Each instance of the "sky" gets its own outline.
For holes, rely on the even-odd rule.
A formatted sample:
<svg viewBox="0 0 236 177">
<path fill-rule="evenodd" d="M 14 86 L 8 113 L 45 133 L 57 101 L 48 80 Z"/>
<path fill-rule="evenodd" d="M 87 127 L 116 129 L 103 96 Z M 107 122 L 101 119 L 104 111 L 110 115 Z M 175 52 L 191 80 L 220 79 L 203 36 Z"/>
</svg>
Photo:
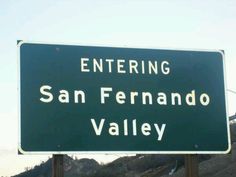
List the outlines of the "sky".
<svg viewBox="0 0 236 177">
<path fill-rule="evenodd" d="M 13 175 L 23 171 L 25 167 L 31 167 L 48 159 L 51 155 L 40 156 L 29 155 L 25 156 L 17 154 L 18 130 L 18 94 L 17 90 L 18 78 L 17 50 L 16 41 L 20 39 L 28 41 L 40 41 L 48 43 L 56 43 L 116 46 L 139 47 L 150 48 L 209 49 L 223 49 L 225 53 L 226 77 L 227 89 L 236 91 L 236 81 L 235 77 L 236 59 L 236 0 L 217 1 L 209 0 L 202 1 L 184 0 L 98 0 L 60 0 L 54 1 L 42 0 L 38 1 L 26 0 L 0 0 L 0 100 L 0 176 L 7 176 Z M 229 115 L 235 114 L 236 110 L 236 94 L 227 90 L 228 106 Z M 77 156 L 82 157 L 94 158 L 100 162 L 106 163 L 120 156 L 115 154 L 113 155 L 95 155 Z"/>
</svg>

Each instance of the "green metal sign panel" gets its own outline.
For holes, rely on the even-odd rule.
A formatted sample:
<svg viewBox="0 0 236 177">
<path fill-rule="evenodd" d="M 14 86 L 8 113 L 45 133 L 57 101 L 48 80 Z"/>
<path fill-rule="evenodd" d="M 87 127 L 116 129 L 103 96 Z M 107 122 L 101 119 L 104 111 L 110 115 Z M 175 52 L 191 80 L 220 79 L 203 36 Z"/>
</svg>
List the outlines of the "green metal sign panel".
<svg viewBox="0 0 236 177">
<path fill-rule="evenodd" d="M 230 150 L 229 132 L 226 109 L 224 78 L 224 54 L 220 51 L 199 51 L 189 50 L 155 49 L 108 47 L 30 43 L 20 41 L 18 45 L 19 50 L 20 80 L 19 92 L 20 98 L 20 140 L 19 148 L 21 153 L 58 153 L 91 152 L 112 153 L 116 152 L 151 153 L 226 153 Z"/>
</svg>

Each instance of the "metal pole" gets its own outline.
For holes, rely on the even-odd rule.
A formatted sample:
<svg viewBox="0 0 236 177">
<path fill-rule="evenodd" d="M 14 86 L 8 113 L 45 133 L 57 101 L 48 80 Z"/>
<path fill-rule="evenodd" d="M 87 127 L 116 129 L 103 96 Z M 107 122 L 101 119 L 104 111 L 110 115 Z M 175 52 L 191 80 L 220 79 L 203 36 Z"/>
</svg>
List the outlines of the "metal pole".
<svg viewBox="0 0 236 177">
<path fill-rule="evenodd" d="M 63 157 L 65 155 L 53 155 L 52 162 L 52 177 L 64 177 L 64 172 Z"/>
<path fill-rule="evenodd" d="M 188 177 L 199 177 L 198 164 L 198 159 L 197 155 L 193 155 L 187 154 L 189 155 L 185 155 L 185 176 Z"/>
</svg>

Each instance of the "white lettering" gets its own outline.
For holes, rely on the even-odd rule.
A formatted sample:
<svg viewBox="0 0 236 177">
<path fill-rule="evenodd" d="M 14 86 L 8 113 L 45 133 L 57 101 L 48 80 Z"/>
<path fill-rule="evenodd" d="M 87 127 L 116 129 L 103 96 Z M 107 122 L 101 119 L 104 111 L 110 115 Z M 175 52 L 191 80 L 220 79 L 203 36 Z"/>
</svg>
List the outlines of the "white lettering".
<svg viewBox="0 0 236 177">
<path fill-rule="evenodd" d="M 112 71 L 112 64 L 114 61 L 114 59 L 107 59 L 105 60 L 108 64 L 108 70 L 110 74 Z"/>
<path fill-rule="evenodd" d="M 80 96 L 80 101 L 81 103 L 85 103 L 85 93 L 81 90 L 75 90 L 74 93 L 74 102 L 77 103 L 79 102 L 79 98 Z"/>
<path fill-rule="evenodd" d="M 171 97 L 172 105 L 173 105 L 177 104 L 175 102 L 176 99 L 174 98 L 177 98 L 178 104 L 179 105 L 181 105 L 181 97 L 179 93 L 171 93 Z"/>
<path fill-rule="evenodd" d="M 190 94 L 189 92 L 186 96 L 186 103 L 191 106 L 195 105 L 194 106 L 197 104 L 196 103 L 195 94 L 195 90 L 192 90 Z"/>
<path fill-rule="evenodd" d="M 165 61 L 164 60 L 161 64 L 161 69 L 162 73 L 166 75 L 170 73 L 169 62 Z"/>
<path fill-rule="evenodd" d="M 117 123 L 112 122 L 111 124 L 110 122 L 109 134 L 113 136 L 119 136 L 119 127 Z"/>
<path fill-rule="evenodd" d="M 153 63 L 150 61 L 148 61 L 148 63 L 149 69 L 148 67 L 149 71 L 149 74 L 152 74 L 152 70 L 155 74 L 159 74 L 158 73 L 157 61 L 154 61 L 154 66 Z"/>
<path fill-rule="evenodd" d="M 143 135 L 148 136 L 150 135 L 151 128 L 150 124 L 146 123 L 143 123 L 142 127 L 141 125 L 141 130 L 143 134 Z"/>
<path fill-rule="evenodd" d="M 87 61 L 89 61 L 89 58 L 81 58 L 81 72 L 90 72 L 90 71 L 88 68 L 84 68 L 88 66 Z"/>
<path fill-rule="evenodd" d="M 146 104 L 146 100 L 147 102 L 146 98 L 148 98 L 149 105 L 150 104 L 152 104 L 152 97 L 151 93 L 147 92 L 142 92 L 142 98 L 143 104 Z"/>
<path fill-rule="evenodd" d="M 166 94 L 162 92 L 159 92 L 158 94 L 157 103 L 161 105 L 167 105 L 167 101 Z"/>
<path fill-rule="evenodd" d="M 210 102 L 210 98 L 206 93 L 202 93 L 204 94 L 201 94 L 200 99 L 200 101 L 203 106 L 207 106 Z"/>
<path fill-rule="evenodd" d="M 64 90 L 60 90 L 59 92 L 60 94 L 58 98 L 58 100 L 62 103 L 69 103 L 69 95 L 68 91 Z"/>
<path fill-rule="evenodd" d="M 116 101 L 120 104 L 124 104 L 125 102 L 126 96 L 124 92 L 120 91 L 116 93 Z"/>
<path fill-rule="evenodd" d="M 158 124 L 154 124 L 156 131 L 158 135 L 158 141 L 161 141 L 163 136 L 166 125 L 167 124 L 162 124 L 161 129 L 159 128 Z"/>
<path fill-rule="evenodd" d="M 112 88 L 110 87 L 101 87 L 101 103 L 104 104 L 105 104 L 105 97 L 109 97 L 109 93 L 104 93 L 107 92 L 111 92 L 112 90 Z"/>
<path fill-rule="evenodd" d="M 52 87 L 47 85 L 44 85 L 40 87 L 40 93 L 48 97 L 46 98 L 41 97 L 40 100 L 41 101 L 47 103 L 51 102 L 53 99 L 53 95 L 49 92 L 46 90 L 51 90 Z"/>
<path fill-rule="evenodd" d="M 93 68 L 94 72 L 97 72 L 97 68 L 100 72 L 103 72 L 103 64 L 102 59 L 99 60 L 99 64 L 95 58 L 93 60 Z"/>
<path fill-rule="evenodd" d="M 137 65 L 138 67 L 138 62 L 135 60 L 129 60 L 129 71 L 132 75 L 133 71 L 136 71 L 134 72 L 138 74 Z"/>
<path fill-rule="evenodd" d="M 128 136 L 128 120 L 126 118 L 124 121 L 124 135 L 127 136 Z"/>
<path fill-rule="evenodd" d="M 123 71 L 124 67 L 125 60 L 119 59 L 117 61 L 117 72 L 120 73 L 126 73 L 126 72 L 124 69 Z"/>
<path fill-rule="evenodd" d="M 96 121 L 93 119 L 91 119 L 91 122 L 96 135 L 99 136 L 100 136 L 102 131 L 105 120 L 106 119 L 101 119 L 100 124 L 99 122 L 99 126 L 97 126 Z"/>
<path fill-rule="evenodd" d="M 133 135 L 136 136 L 137 136 L 137 129 L 136 120 L 135 118 L 132 122 L 133 128 Z"/>
<path fill-rule="evenodd" d="M 135 97 L 139 96 L 138 95 L 138 92 L 131 92 L 130 95 L 131 104 L 135 104 Z"/>
</svg>

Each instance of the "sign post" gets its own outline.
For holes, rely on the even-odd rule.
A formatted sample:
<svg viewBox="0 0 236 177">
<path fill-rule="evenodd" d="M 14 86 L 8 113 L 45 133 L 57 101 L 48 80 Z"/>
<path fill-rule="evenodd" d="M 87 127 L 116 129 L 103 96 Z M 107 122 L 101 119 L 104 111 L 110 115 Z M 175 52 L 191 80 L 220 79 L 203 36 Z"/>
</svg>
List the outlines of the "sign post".
<svg viewBox="0 0 236 177">
<path fill-rule="evenodd" d="M 64 163 L 63 159 L 64 155 L 62 155 L 54 154 L 52 160 L 52 177 L 64 177 Z"/>
<path fill-rule="evenodd" d="M 185 173 L 186 177 L 199 177 L 198 159 L 198 156 L 193 154 L 187 154 L 189 155 L 185 155 Z"/>
<path fill-rule="evenodd" d="M 230 150 L 229 127 L 226 111 L 224 76 L 224 55 L 221 51 L 213 50 L 206 51 L 194 50 L 154 49 L 70 45 L 33 43 L 27 42 L 21 42 L 18 44 L 19 50 L 19 60 L 20 71 L 19 75 L 20 115 L 19 150 L 24 154 L 48 153 L 52 154 L 63 153 L 87 153 L 91 152 L 110 153 L 195 154 L 226 153 Z"/>
</svg>

